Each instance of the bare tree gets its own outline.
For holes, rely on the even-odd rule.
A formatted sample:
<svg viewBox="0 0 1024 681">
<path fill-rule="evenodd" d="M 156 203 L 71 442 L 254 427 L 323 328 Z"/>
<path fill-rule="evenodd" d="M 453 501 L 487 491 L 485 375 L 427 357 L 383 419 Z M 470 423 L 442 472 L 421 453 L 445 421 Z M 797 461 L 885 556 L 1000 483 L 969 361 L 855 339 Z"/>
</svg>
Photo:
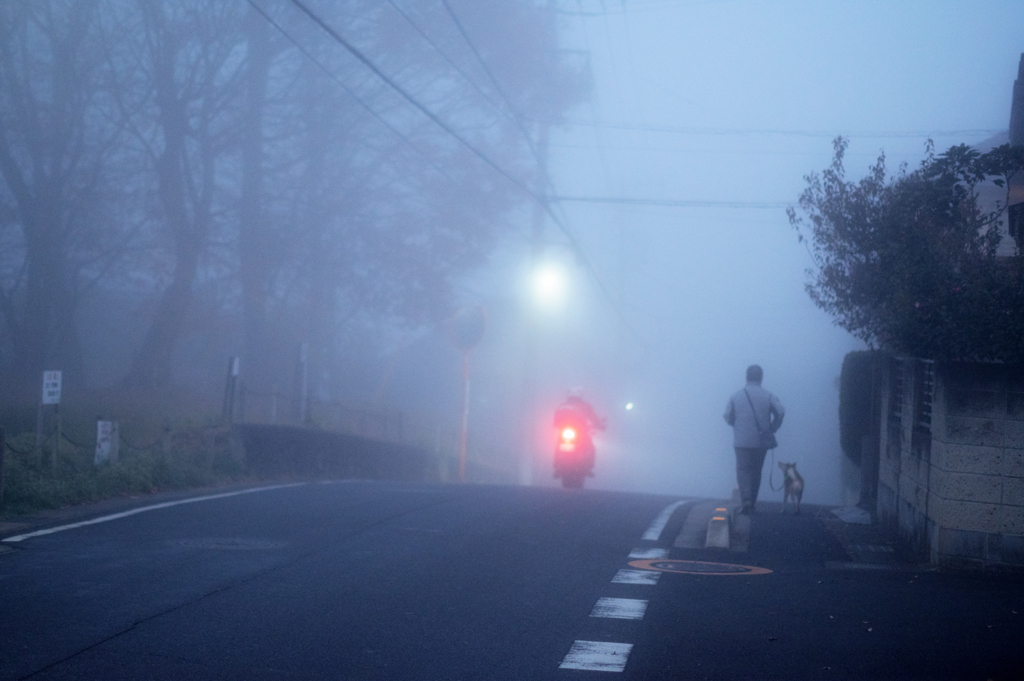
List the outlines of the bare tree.
<svg viewBox="0 0 1024 681">
<path fill-rule="evenodd" d="M 96 254 L 96 245 L 109 235 L 97 235 L 107 160 L 120 131 L 117 121 L 109 116 L 102 56 L 97 44 L 98 5 L 90 0 L 32 2 L 15 0 L 0 4 L 0 207 L 0 316 L 5 334 L 2 369 L 15 393 L 27 398 L 38 390 L 39 372 L 45 368 L 62 368 L 71 382 L 82 378 L 82 353 L 76 326 L 82 271 Z"/>
<path fill-rule="evenodd" d="M 236 92 L 242 69 L 237 53 L 240 43 L 240 11 L 236 6 L 210 0 L 170 3 L 155 3 L 139 0 L 144 46 L 142 67 L 149 76 L 153 94 L 151 107 L 141 113 L 147 119 L 137 125 L 152 161 L 163 224 L 171 244 L 173 267 L 167 284 L 160 293 L 148 330 L 123 382 L 133 389 L 151 389 L 171 383 L 174 350 L 189 318 L 197 278 L 216 218 L 217 165 L 228 148 L 232 98 Z"/>
<path fill-rule="evenodd" d="M 76 317 L 85 287 L 103 281 L 103 302 L 90 310 L 119 315 L 132 350 L 120 383 L 141 395 L 171 385 L 184 367 L 180 349 L 220 358 L 241 351 L 257 386 L 286 382 L 290 351 L 306 340 L 325 367 L 338 355 L 354 327 L 373 333 L 434 325 L 449 313 L 458 276 L 479 265 L 516 220 L 539 164 L 528 135 L 537 120 L 552 121 L 584 93 L 578 74 L 563 68 L 553 16 L 526 0 L 493 2 L 500 26 L 469 2 L 435 3 L 432 8 L 357 0 L 327 5 L 323 19 L 358 45 L 392 82 L 386 83 L 294 8 L 278 7 L 273 22 L 246 4 L 208 0 L 13 0 L 0 6 L 0 351 L 9 374 L 16 366 L 26 387 L 48 360 L 74 372 L 84 353 L 110 352 L 93 342 L 78 343 Z"/>
</svg>

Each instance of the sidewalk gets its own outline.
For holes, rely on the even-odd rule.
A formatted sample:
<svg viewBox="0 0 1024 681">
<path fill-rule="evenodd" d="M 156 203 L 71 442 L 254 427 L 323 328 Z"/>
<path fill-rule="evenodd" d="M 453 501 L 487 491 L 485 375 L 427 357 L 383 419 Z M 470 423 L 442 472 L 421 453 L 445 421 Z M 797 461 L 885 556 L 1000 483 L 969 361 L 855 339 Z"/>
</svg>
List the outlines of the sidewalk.
<svg viewBox="0 0 1024 681">
<path fill-rule="evenodd" d="M 648 608 L 646 668 L 663 671 L 645 674 L 644 680 L 690 678 L 723 679 L 834 679 L 853 680 L 1024 679 L 1024 582 L 1019 576 L 938 569 L 909 551 L 881 526 L 844 523 L 831 512 L 833 507 L 803 504 L 800 514 L 782 513 L 779 502 L 760 502 L 753 516 L 727 516 L 733 519 L 729 548 L 704 548 L 700 531 L 720 508 L 734 509 L 730 500 L 702 500 L 687 508 L 687 518 L 675 518 L 676 537 L 665 536 L 671 547 L 664 562 L 657 595 Z"/>
<path fill-rule="evenodd" d="M 739 502 L 735 495 L 730 499 L 714 499 L 700 501 L 681 510 L 686 512 L 672 546 L 686 553 L 696 551 L 721 553 L 723 560 L 741 560 L 738 554 L 751 553 L 821 561 L 829 570 L 866 570 L 927 571 L 939 569 L 928 563 L 926 557 L 915 553 L 896 537 L 879 524 L 862 524 L 840 520 L 842 510 L 835 507 L 803 504 L 799 514 L 794 513 L 791 505 L 782 513 L 782 503 L 759 501 L 757 512 L 751 516 L 738 514 Z M 706 547 L 709 528 L 712 518 L 726 516 L 728 524 L 729 544 L 727 549 Z"/>
</svg>

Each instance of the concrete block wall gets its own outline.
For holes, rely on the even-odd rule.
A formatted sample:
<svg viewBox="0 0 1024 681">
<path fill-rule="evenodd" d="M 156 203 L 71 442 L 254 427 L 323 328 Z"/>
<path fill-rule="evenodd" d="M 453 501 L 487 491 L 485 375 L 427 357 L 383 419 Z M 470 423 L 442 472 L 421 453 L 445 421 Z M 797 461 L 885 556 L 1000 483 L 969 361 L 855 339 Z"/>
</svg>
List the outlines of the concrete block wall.
<svg viewBox="0 0 1024 681">
<path fill-rule="evenodd" d="M 933 508 L 928 512 L 938 526 L 932 553 L 937 562 L 967 562 L 1024 564 L 1024 400 L 1024 370 L 1020 367 L 996 364 L 957 363 L 940 365 L 936 385 L 936 418 L 933 424 L 933 448 L 940 456 L 933 456 Z"/>
<path fill-rule="evenodd" d="M 911 451 L 915 395 L 920 386 L 914 384 L 913 358 L 902 361 L 904 387 L 899 440 L 882 449 L 880 472 L 879 516 L 882 521 L 899 528 L 901 534 L 938 564 L 999 564 L 1024 565 L 1024 368 L 997 364 L 969 363 L 940 364 L 935 366 L 930 446 L 919 452 Z M 883 439 L 893 414 L 884 395 Z M 890 388 L 901 366 L 893 361 L 884 381 Z"/>
</svg>

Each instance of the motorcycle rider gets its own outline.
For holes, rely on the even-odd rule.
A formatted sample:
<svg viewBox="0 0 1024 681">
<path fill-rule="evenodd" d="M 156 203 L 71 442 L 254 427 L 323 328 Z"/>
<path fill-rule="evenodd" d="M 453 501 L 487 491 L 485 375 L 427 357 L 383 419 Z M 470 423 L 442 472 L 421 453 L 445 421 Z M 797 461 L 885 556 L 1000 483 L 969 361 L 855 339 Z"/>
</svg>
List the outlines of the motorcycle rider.
<svg viewBox="0 0 1024 681">
<path fill-rule="evenodd" d="M 570 473 L 569 468 L 579 466 L 579 471 L 585 471 L 581 477 L 591 475 L 595 459 L 595 452 L 591 436 L 592 430 L 605 430 L 606 420 L 598 415 L 591 404 L 583 400 L 582 388 L 573 388 L 563 403 L 556 408 L 553 425 L 561 432 L 570 427 L 576 432 L 576 457 L 565 457 L 561 451 L 556 451 L 554 476 L 562 477 Z M 582 462 L 577 458 L 582 455 Z"/>
</svg>

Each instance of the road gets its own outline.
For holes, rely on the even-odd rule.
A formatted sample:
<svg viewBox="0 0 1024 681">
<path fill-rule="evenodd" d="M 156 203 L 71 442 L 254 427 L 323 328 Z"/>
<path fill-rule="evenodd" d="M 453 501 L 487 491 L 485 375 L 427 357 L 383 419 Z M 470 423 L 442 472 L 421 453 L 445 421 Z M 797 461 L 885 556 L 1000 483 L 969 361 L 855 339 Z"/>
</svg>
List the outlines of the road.
<svg viewBox="0 0 1024 681">
<path fill-rule="evenodd" d="M 1024 583 L 1019 578 L 939 573 L 900 563 L 869 570 L 823 522 L 824 510 L 808 506 L 800 516 L 763 512 L 753 517 L 747 551 L 676 547 L 687 517 L 706 502 L 651 495 L 484 486 L 444 486 L 362 481 L 299 484 L 171 505 L 40 535 L 6 533 L 0 560 L 0 679 L 788 679 L 1011 679 L 1024 677 Z M 716 568 L 712 563 L 760 568 Z M 154 502 L 136 500 L 135 511 Z"/>
</svg>

